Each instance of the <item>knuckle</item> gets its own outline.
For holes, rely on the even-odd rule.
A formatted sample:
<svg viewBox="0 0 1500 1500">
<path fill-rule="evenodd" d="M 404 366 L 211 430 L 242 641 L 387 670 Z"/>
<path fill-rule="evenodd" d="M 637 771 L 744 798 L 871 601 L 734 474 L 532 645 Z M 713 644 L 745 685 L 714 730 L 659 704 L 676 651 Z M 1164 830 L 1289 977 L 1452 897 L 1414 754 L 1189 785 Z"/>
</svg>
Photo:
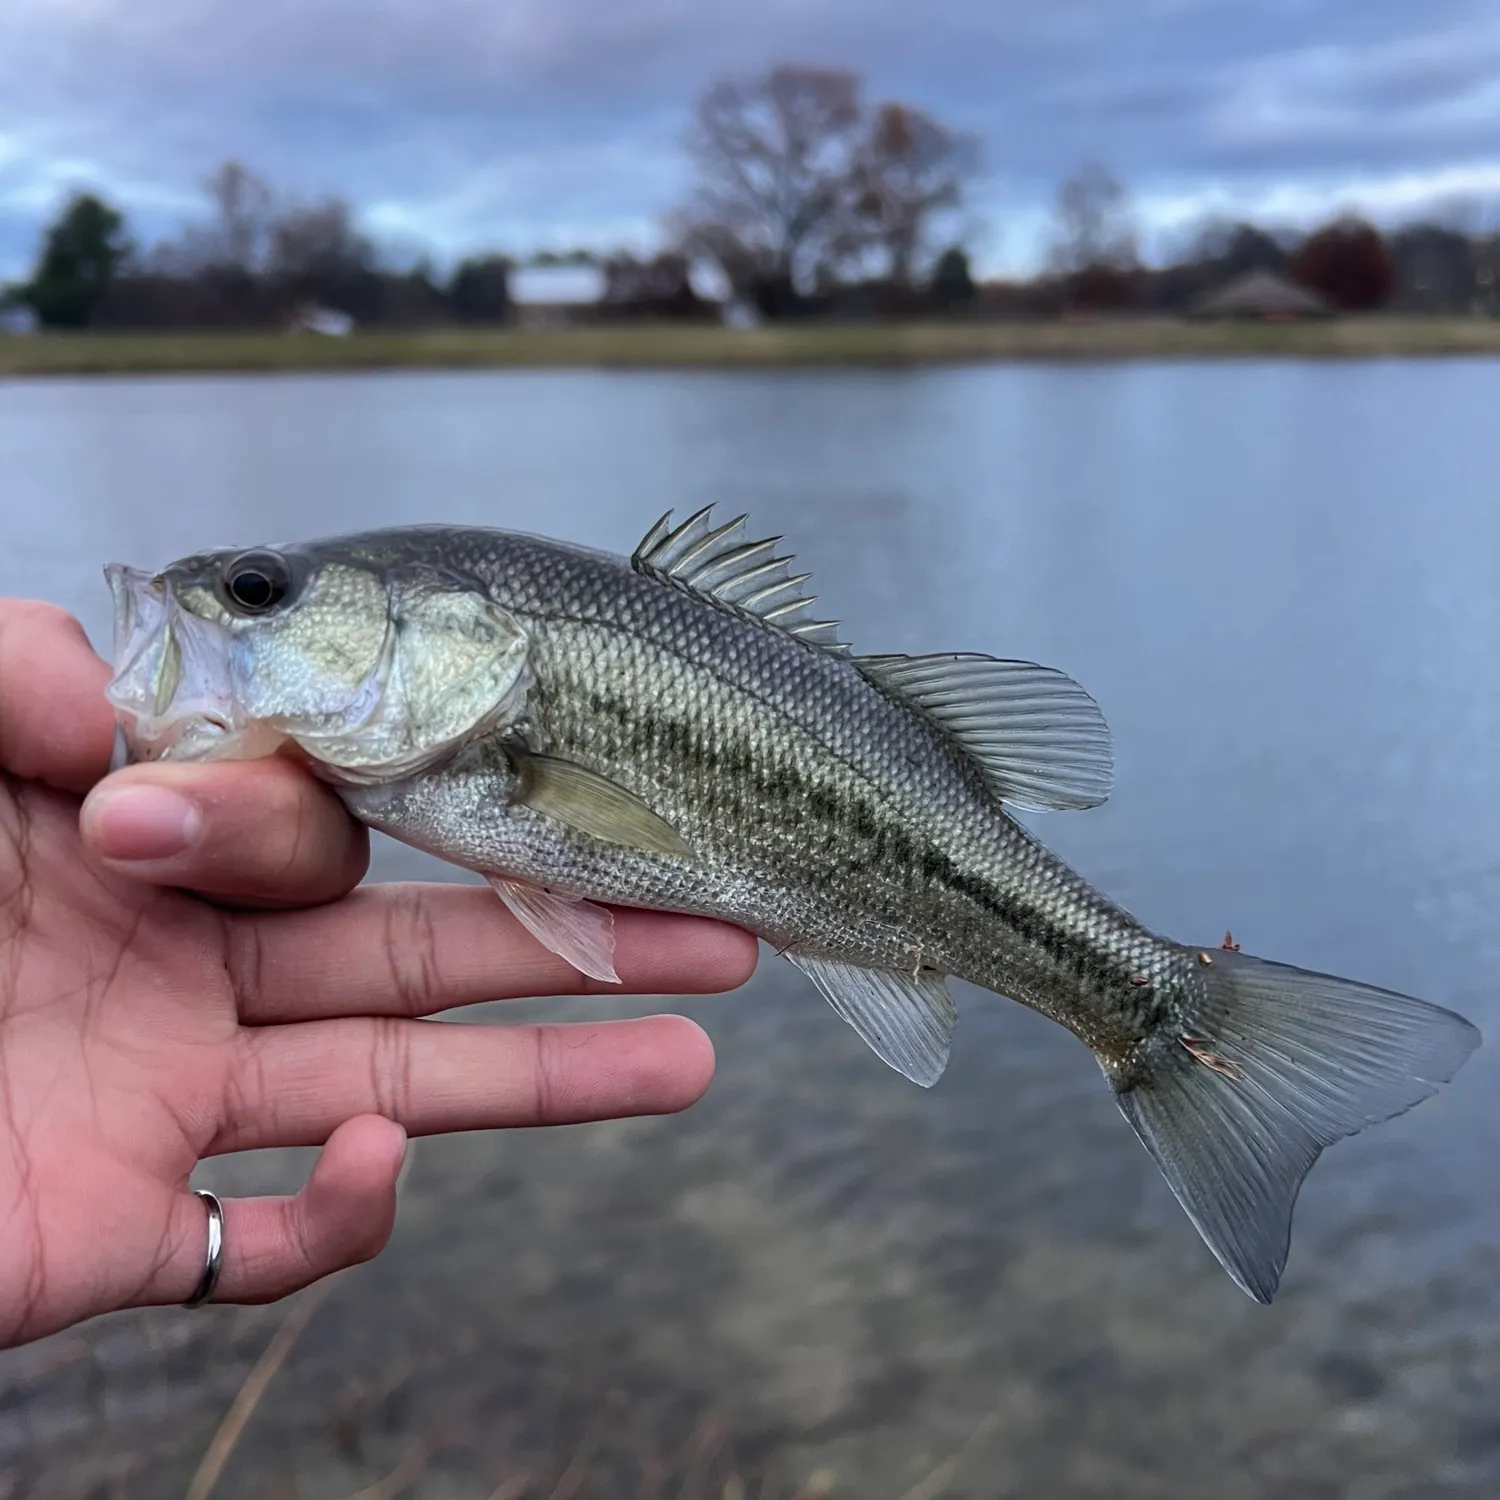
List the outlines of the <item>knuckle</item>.
<svg viewBox="0 0 1500 1500">
<path fill-rule="evenodd" d="M 278 1129 L 277 1093 L 267 1073 L 267 1047 L 271 1040 L 270 1034 L 249 1029 L 240 1031 L 236 1036 L 234 1064 L 226 1070 L 219 1108 L 218 1130 L 213 1142 L 213 1150 L 238 1149 L 241 1142 L 267 1132 L 274 1134 Z"/>
<path fill-rule="evenodd" d="M 308 1209 L 304 1192 L 292 1200 L 282 1218 L 282 1226 L 285 1258 L 299 1284 L 304 1285 L 325 1275 L 333 1268 L 325 1265 L 326 1255 Z"/>
<path fill-rule="evenodd" d="M 36 895 L 31 874 L 31 830 L 26 798 L 0 772 L 0 943 L 12 943 L 23 935 L 31 923 Z M 13 961 L 19 963 L 18 954 Z"/>
<path fill-rule="evenodd" d="M 224 964 L 227 978 L 241 1014 L 258 1013 L 263 1010 L 270 998 L 267 992 L 267 948 L 266 935 L 259 923 L 251 921 L 228 921 L 224 920 Z"/>
<path fill-rule="evenodd" d="M 369 1092 L 375 1113 L 400 1124 L 412 1119 L 413 1099 L 413 1022 L 392 1018 L 373 1018 L 372 1023 Z"/>
<path fill-rule="evenodd" d="M 357 882 L 361 871 L 351 868 L 350 831 L 355 827 L 303 771 L 281 758 L 271 758 L 195 769 L 201 797 L 206 805 L 208 828 L 201 855 L 209 868 L 248 884 L 256 892 L 307 901 L 342 893 Z"/>
<path fill-rule="evenodd" d="M 442 966 L 437 928 L 431 903 L 419 888 L 392 888 L 381 896 L 385 903 L 382 937 L 385 961 L 388 967 L 390 988 L 396 999 L 399 1014 L 410 1017 L 422 1016 L 432 1009 L 443 987 Z"/>
<path fill-rule="evenodd" d="M 570 1091 L 566 1086 L 567 1063 L 562 1031 L 553 1026 L 541 1025 L 533 1029 L 533 1114 L 539 1124 L 565 1123 L 571 1116 L 568 1101 Z"/>
<path fill-rule="evenodd" d="M 317 808 L 310 804 L 307 787 L 298 773 L 273 760 L 265 761 L 264 784 L 253 805 L 245 810 L 254 816 L 253 827 L 259 831 L 258 851 L 261 863 L 269 874 L 279 879 L 295 878 L 302 870 L 310 855 L 316 853 L 316 844 L 308 838 L 309 831 L 317 822 Z"/>
</svg>

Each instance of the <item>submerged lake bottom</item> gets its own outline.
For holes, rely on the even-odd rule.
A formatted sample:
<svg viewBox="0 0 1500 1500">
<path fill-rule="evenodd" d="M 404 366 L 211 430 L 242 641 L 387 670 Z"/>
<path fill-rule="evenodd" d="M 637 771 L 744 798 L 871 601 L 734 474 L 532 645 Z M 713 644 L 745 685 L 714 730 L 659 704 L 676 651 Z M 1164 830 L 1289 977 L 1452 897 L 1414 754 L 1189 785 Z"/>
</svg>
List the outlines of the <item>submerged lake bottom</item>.
<svg viewBox="0 0 1500 1500">
<path fill-rule="evenodd" d="M 1264 1309 L 1235 1289 L 1196 1236 L 1076 1039 L 1019 1006 L 961 984 L 953 1063 L 936 1089 L 920 1091 L 878 1063 L 793 968 L 766 952 L 753 983 L 728 997 L 530 1001 L 463 1012 L 446 1025 L 682 1011 L 714 1036 L 720 1071 L 705 1101 L 676 1117 L 418 1141 L 391 1247 L 377 1260 L 273 1308 L 125 1313 L 0 1357 L 0 1496 L 184 1494 L 233 1403 L 262 1391 L 222 1462 L 213 1496 L 921 1497 L 1484 1497 L 1500 1492 L 1500 1226 L 1491 1165 L 1500 1146 L 1492 1041 L 1438 1098 L 1325 1154 L 1303 1189 L 1283 1291 Z M 106 559 L 153 566 L 192 550 L 423 520 L 505 525 L 628 552 L 659 514 L 715 502 L 785 540 L 856 651 L 981 650 L 1059 665 L 1096 695 L 1115 734 L 1116 789 L 1103 809 L 1027 819 L 1041 838 L 1146 923 L 1185 941 L 1217 942 L 1227 926 L 1246 950 L 1425 996 L 1495 1031 L 1500 927 L 1500 822 L 1491 748 L 1500 738 L 1500 540 L 1488 439 L 1500 361 L 987 367 L 945 371 L 681 374 L 563 372 L 13 383 L 0 389 L 0 592 L 54 597 L 107 642 Z M 288 1191 L 304 1178 L 311 1152 L 216 1159 L 196 1179 L 222 1193 Z M 374 878 L 456 878 L 435 863 L 378 840 Z"/>
</svg>

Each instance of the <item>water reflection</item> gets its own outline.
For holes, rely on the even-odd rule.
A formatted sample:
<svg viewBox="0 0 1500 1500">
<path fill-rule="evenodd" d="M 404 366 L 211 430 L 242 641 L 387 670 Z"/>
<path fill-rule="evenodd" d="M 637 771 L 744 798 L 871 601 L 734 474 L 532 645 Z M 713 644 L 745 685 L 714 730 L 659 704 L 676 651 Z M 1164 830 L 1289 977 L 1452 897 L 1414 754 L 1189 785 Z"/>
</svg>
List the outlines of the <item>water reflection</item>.
<svg viewBox="0 0 1500 1500">
<path fill-rule="evenodd" d="M 627 551 L 661 511 L 717 501 L 784 535 L 857 648 L 876 650 L 988 649 L 1062 664 L 1100 697 L 1116 733 L 1119 790 L 1104 810 L 1037 821 L 1047 840 L 1157 928 L 1209 941 L 1231 925 L 1249 949 L 1425 993 L 1496 1031 L 1500 808 L 1491 783 L 1500 717 L 1496 516 L 1488 448 L 1496 367 L 1486 364 L 1265 365 L 734 375 L 529 374 L 23 384 L 0 387 L 0 591 L 52 596 L 105 638 L 104 558 L 151 564 L 200 546 L 435 518 L 518 526 Z M 1497 1217 L 1488 1166 L 1500 1146 L 1493 1047 L 1479 1054 L 1448 1093 L 1374 1135 L 1338 1146 L 1309 1180 L 1282 1298 L 1267 1312 L 1240 1296 L 1199 1244 L 1073 1040 L 1032 1014 L 966 990 L 955 1063 L 932 1095 L 914 1090 L 872 1060 L 797 975 L 771 960 L 743 995 L 684 1004 L 716 1035 L 721 1074 L 707 1102 L 682 1119 L 423 1143 L 390 1253 L 336 1285 L 255 1416 L 220 1493 L 347 1493 L 396 1467 L 420 1440 L 430 1492 L 487 1493 L 505 1472 L 535 1471 L 537 1493 L 588 1443 L 586 1494 L 632 1494 L 653 1460 L 667 1464 L 666 1492 L 770 1469 L 779 1494 L 826 1468 L 846 1494 L 897 1497 L 957 1456 L 948 1495 L 1494 1494 L 1500 1471 Z M 0 1360 L 0 1460 L 41 1494 L 80 1493 L 88 1464 L 141 1495 L 179 1486 L 282 1311 L 131 1316 Z M 215 1183 L 283 1191 L 305 1167 L 303 1152 L 214 1166 Z M 509 1013 L 599 1014 L 602 1004 L 540 1002 Z M 433 869 L 387 845 L 382 874 Z"/>
</svg>

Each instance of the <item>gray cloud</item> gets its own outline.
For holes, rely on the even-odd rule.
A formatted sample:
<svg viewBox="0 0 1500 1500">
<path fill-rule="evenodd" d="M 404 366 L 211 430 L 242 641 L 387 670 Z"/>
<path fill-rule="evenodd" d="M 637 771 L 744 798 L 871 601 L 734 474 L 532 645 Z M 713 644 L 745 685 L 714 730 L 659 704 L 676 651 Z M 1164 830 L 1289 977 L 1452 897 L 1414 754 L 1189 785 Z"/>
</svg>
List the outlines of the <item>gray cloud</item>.
<svg viewBox="0 0 1500 1500">
<path fill-rule="evenodd" d="M 1430 175 L 1456 166 L 1500 172 L 1500 12 L 1485 0 L 1007 0 L 949 0 L 920 8 L 904 0 L 759 0 L 755 6 L 669 0 L 196 0 L 6 0 L 0 7 L 0 269 L 15 269 L 51 205 L 69 185 L 89 180 L 117 195 L 147 232 L 160 232 L 191 210 L 196 181 L 221 157 L 238 155 L 293 192 L 342 190 L 383 225 L 444 248 L 647 233 L 683 187 L 680 136 L 692 96 L 712 77 L 786 58 L 846 64 L 863 70 L 874 92 L 905 97 L 982 136 L 990 169 L 987 203 L 993 218 L 1041 213 L 1058 177 L 1087 157 L 1104 157 L 1148 201 L 1220 194 L 1253 200 L 1301 185 L 1310 193 L 1373 179 Z"/>
</svg>

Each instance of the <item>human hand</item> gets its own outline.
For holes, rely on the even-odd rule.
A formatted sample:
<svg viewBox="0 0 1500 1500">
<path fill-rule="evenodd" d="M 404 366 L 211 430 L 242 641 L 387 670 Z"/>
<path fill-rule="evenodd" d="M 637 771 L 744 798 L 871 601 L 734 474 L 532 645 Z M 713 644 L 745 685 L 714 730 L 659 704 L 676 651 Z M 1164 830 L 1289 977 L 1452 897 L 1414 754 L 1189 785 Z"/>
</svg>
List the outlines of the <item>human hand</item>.
<svg viewBox="0 0 1500 1500">
<path fill-rule="evenodd" d="M 438 885 L 355 887 L 367 868 L 367 836 L 326 789 L 288 761 L 135 766 L 106 777 L 114 724 L 102 692 L 109 674 L 74 619 L 48 605 L 0 599 L 0 1348 L 28 1341 L 106 1311 L 190 1299 L 204 1271 L 208 1213 L 187 1182 L 201 1158 L 265 1146 L 322 1145 L 309 1181 L 295 1197 L 226 1200 L 223 1269 L 214 1301 L 267 1302 L 377 1253 L 389 1238 L 407 1135 L 668 1113 L 694 1103 L 713 1075 L 712 1047 L 697 1025 L 676 1016 L 573 1025 L 453 1026 L 420 1019 L 452 1007 L 522 995 L 594 992 L 714 992 L 744 983 L 756 963 L 755 939 L 721 923 L 642 912 L 616 913 L 618 988 L 586 979 L 529 937 L 487 889 Z"/>
</svg>

